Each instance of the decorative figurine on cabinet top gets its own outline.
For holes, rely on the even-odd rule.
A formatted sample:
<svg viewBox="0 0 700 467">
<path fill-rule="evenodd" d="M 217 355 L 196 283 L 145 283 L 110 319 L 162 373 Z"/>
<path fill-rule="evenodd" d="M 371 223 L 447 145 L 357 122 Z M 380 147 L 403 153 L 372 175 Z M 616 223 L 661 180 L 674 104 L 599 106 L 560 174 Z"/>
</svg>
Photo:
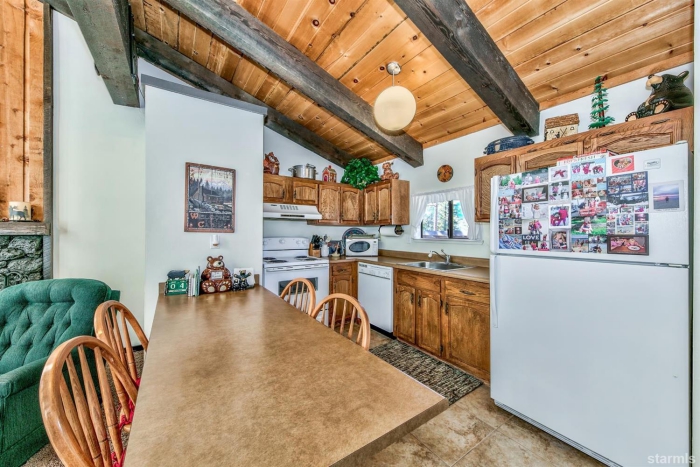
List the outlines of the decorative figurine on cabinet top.
<svg viewBox="0 0 700 467">
<path fill-rule="evenodd" d="M 392 168 L 393 162 L 384 162 L 382 165 L 383 172 L 380 178 L 383 180 L 399 179 L 399 173 L 397 173 L 393 172 Z"/>
<path fill-rule="evenodd" d="M 273 152 L 269 152 L 271 153 L 265 154 L 263 163 L 264 169 L 264 173 L 275 175 L 279 175 L 279 161 L 276 157 Z"/>
<path fill-rule="evenodd" d="M 626 121 L 629 121 L 654 115 L 673 110 L 689 107 L 693 105 L 693 96 L 692 92 L 683 82 L 689 76 L 689 71 L 683 71 L 678 75 L 664 74 L 660 76 L 656 75 L 649 75 L 646 85 L 652 88 L 652 92 L 648 99 L 638 107 L 636 111 L 631 113 L 626 117 Z"/>
<path fill-rule="evenodd" d="M 223 260 L 223 256 L 213 257 L 209 256 L 207 259 L 207 267 L 202 273 L 201 291 L 206 294 L 220 292 L 225 292 L 231 289 L 232 283 L 232 276 L 230 271 L 225 266 Z"/>
<path fill-rule="evenodd" d="M 337 180 L 337 172 L 329 164 L 329 166 L 325 168 L 322 172 L 322 181 L 327 182 L 331 182 L 335 183 Z"/>
</svg>

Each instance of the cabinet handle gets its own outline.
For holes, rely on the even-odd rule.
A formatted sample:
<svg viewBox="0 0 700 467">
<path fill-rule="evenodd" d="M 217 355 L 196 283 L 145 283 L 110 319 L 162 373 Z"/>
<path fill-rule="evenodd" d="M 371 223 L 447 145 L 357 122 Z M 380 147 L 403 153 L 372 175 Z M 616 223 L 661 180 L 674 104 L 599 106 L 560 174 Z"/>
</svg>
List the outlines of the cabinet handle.
<svg viewBox="0 0 700 467">
<path fill-rule="evenodd" d="M 653 122 L 649 125 L 655 125 L 664 123 L 669 121 L 670 119 L 668 118 L 666 119 L 665 119 Z"/>
<path fill-rule="evenodd" d="M 445 314 L 448 315 L 449 313 L 449 303 L 446 303 L 445 306 Z"/>
<path fill-rule="evenodd" d="M 418 302 L 417 306 L 421 308 L 422 296 L 419 292 L 418 297 Z"/>
<path fill-rule="evenodd" d="M 570 141 L 564 142 L 563 144 L 565 145 L 572 144 L 576 142 L 576 140 L 572 140 Z"/>
<path fill-rule="evenodd" d="M 410 294 L 410 303 L 413 304 L 414 304 L 414 295 L 412 294 Z"/>
<path fill-rule="evenodd" d="M 283 199 L 286 198 L 286 189 L 283 189 L 282 192 L 282 197 Z"/>
<path fill-rule="evenodd" d="M 615 133 L 614 131 L 610 131 L 608 132 L 602 133 L 596 136 L 599 136 L 597 137 L 607 136 Z"/>
<path fill-rule="evenodd" d="M 297 195 L 296 194 L 296 190 L 294 190 L 293 193 L 293 199 L 296 199 Z"/>
<path fill-rule="evenodd" d="M 460 290 L 461 293 L 467 295 L 476 295 L 476 293 L 465 290 Z"/>
</svg>

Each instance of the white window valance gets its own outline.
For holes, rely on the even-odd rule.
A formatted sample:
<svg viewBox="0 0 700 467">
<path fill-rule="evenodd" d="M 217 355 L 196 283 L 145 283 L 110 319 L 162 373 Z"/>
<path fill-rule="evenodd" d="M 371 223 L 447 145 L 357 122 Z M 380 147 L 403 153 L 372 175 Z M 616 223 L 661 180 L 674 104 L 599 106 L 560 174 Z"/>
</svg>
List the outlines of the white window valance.
<svg viewBox="0 0 700 467">
<path fill-rule="evenodd" d="M 459 201 L 466 221 L 468 225 L 468 232 L 469 240 L 481 240 L 481 234 L 480 226 L 475 222 L 474 186 L 467 186 L 438 191 L 415 194 L 411 198 L 411 235 L 413 239 L 417 239 L 421 238 L 421 224 L 429 204 L 450 201 Z"/>
</svg>

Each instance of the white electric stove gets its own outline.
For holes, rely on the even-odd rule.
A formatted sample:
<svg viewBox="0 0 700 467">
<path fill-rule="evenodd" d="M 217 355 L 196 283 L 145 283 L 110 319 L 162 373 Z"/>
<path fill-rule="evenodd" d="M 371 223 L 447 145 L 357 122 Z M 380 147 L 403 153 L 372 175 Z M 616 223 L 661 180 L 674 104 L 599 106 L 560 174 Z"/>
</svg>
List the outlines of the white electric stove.
<svg viewBox="0 0 700 467">
<path fill-rule="evenodd" d="M 263 239 L 263 286 L 277 295 L 281 293 L 288 283 L 297 278 L 304 278 L 309 280 L 314 286 L 316 290 L 316 299 L 317 303 L 329 294 L 329 261 L 325 258 L 308 257 L 309 239 L 300 237 L 268 237 Z"/>
</svg>

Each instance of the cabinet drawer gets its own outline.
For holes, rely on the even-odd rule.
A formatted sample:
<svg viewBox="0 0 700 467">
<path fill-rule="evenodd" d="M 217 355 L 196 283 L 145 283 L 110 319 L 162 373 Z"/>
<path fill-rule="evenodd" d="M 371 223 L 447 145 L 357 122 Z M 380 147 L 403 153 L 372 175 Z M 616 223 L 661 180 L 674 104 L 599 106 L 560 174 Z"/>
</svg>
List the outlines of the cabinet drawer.
<svg viewBox="0 0 700 467">
<path fill-rule="evenodd" d="M 416 273 L 404 271 L 399 271 L 398 276 L 398 284 L 407 286 L 432 292 L 440 292 L 441 288 L 441 280 L 440 276 Z"/>
<path fill-rule="evenodd" d="M 470 300 L 486 304 L 490 304 L 490 292 L 488 284 L 484 284 L 476 282 L 445 279 L 445 291 L 446 295 L 461 299 Z"/>
<path fill-rule="evenodd" d="M 333 276 L 338 275 L 352 274 L 352 264 L 351 262 L 348 262 L 344 263 L 331 265 L 331 273 Z"/>
</svg>

